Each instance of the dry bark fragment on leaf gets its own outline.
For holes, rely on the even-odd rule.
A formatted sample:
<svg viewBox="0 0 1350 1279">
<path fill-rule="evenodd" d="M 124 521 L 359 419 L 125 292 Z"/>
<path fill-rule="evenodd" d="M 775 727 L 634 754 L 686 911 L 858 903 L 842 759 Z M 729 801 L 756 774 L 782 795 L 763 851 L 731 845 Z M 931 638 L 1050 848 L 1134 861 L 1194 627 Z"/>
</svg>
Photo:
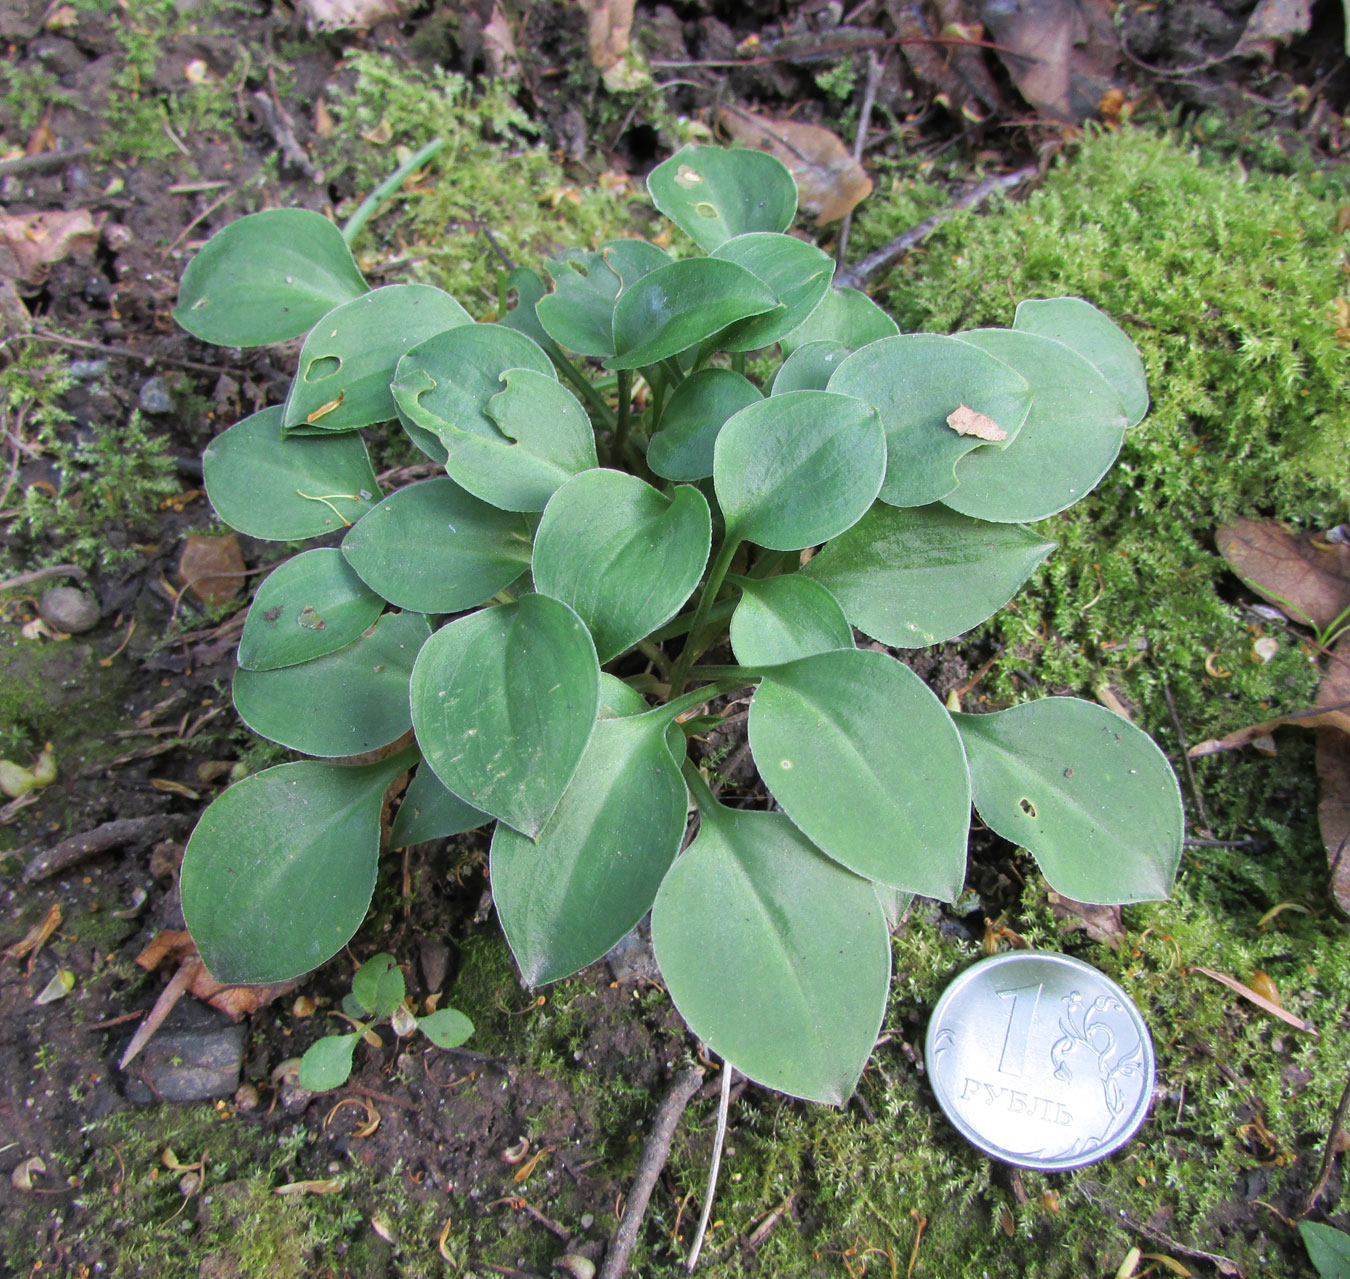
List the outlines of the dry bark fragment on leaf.
<svg viewBox="0 0 1350 1279">
<path fill-rule="evenodd" d="M 52 265 L 73 254 L 91 252 L 98 244 L 99 228 L 87 209 L 49 211 L 33 214 L 16 215 L 0 214 L 0 275 L 24 285 L 37 285 L 42 283 Z"/>
<path fill-rule="evenodd" d="M 310 30 L 333 30 L 343 28 L 366 28 L 386 19 L 397 17 L 411 6 L 411 0 L 300 0 L 297 7 L 304 16 Z"/>
<path fill-rule="evenodd" d="M 800 208 L 815 215 L 820 225 L 842 218 L 872 191 L 872 181 L 838 136 L 824 127 L 728 108 L 719 113 L 719 122 L 737 145 L 767 151 L 783 162 L 793 174 L 798 186 Z"/>
<path fill-rule="evenodd" d="M 183 587 L 202 604 L 212 608 L 225 604 L 238 594 L 243 583 L 244 565 L 237 538 L 233 534 L 215 537 L 189 533 L 179 563 L 178 578 Z"/>
<path fill-rule="evenodd" d="M 971 436 L 993 443 L 1007 439 L 1007 433 L 991 418 L 963 404 L 946 417 L 948 426 L 959 435 Z"/>
<path fill-rule="evenodd" d="M 1274 520 L 1240 519 L 1216 530 L 1216 549 L 1248 587 L 1296 621 L 1320 628 L 1329 627 L 1350 604 L 1350 546 L 1326 541 L 1315 535 L 1292 532 Z"/>
</svg>

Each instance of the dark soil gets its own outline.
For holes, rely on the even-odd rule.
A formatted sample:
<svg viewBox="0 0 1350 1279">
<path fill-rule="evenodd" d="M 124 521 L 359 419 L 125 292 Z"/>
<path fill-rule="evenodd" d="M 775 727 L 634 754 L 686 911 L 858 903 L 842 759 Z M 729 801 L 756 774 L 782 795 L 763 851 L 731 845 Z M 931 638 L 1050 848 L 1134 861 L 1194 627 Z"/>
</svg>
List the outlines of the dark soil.
<svg viewBox="0 0 1350 1279">
<path fill-rule="evenodd" d="M 154 48 L 139 92 L 149 100 L 175 93 L 192 67 L 236 78 L 228 131 L 172 139 L 153 154 L 110 153 L 104 144 L 110 107 L 126 94 L 127 34 L 136 7 L 81 5 L 71 26 L 44 0 L 0 0 L 0 32 L 13 72 L 56 89 L 47 108 L 21 123 L 13 94 L 0 115 L 6 141 L 35 151 L 36 164 L 0 164 L 0 199 L 9 215 L 87 207 L 102 221 L 97 244 L 18 287 L 36 333 L 8 336 L 0 366 L 23 349 L 76 358 L 86 370 L 59 398 L 75 441 L 139 408 L 172 459 L 183 502 L 143 510 L 138 528 L 113 522 L 90 531 L 120 555 L 87 578 L 104 618 L 89 634 L 40 646 L 16 641 L 34 602 L 10 596 L 0 623 L 0 685 L 33 700 L 28 720 L 53 740 L 61 776 L 33 803 L 5 815 L 0 847 L 9 847 L 0 884 L 0 942 L 13 943 L 59 908 L 52 938 L 33 954 L 0 962 L 0 1216 L 24 1208 L 22 1235 L 7 1242 L 11 1264 L 58 1275 L 117 1270 L 119 1240 L 81 1233 L 82 1205 L 121 1186 L 98 1122 L 127 1110 L 136 1079 L 155 1092 L 155 1070 L 116 1067 L 138 1015 L 159 996 L 169 973 L 147 974 L 132 961 L 158 931 L 183 928 L 175 877 L 188 831 L 251 742 L 234 723 L 228 690 L 247 591 L 213 611 L 175 595 L 183 538 L 213 519 L 198 489 L 201 449 L 220 428 L 283 396 L 291 375 L 287 351 L 204 348 L 171 322 L 179 275 L 200 241 L 232 217 L 265 204 L 326 209 L 352 192 L 316 185 L 302 164 L 313 134 L 311 105 L 349 46 L 486 75 L 480 5 L 419 6 L 416 21 L 382 23 L 369 33 L 309 37 L 289 9 L 259 0 L 212 9 Z M 548 1215 L 562 1222 L 609 1213 L 623 1185 L 615 1159 L 688 1050 L 680 1020 L 640 974 L 596 971 L 575 986 L 564 1037 L 535 1046 L 546 1057 L 613 1082 L 637 1100 L 628 1114 L 601 1113 L 561 1072 L 392 1042 L 359 1051 L 354 1080 L 382 1117 L 375 1134 L 353 1141 L 365 1111 L 308 1100 L 272 1083 L 271 1070 L 307 1045 L 289 995 L 248 1019 L 243 1080 L 257 1081 L 257 1093 L 222 1094 L 225 1112 L 265 1131 L 304 1134 L 286 1176 L 300 1182 L 352 1157 L 424 1197 L 453 1190 L 497 1214 L 519 1189 L 501 1153 L 527 1135 L 531 1151 L 554 1148 Z M 1246 114 L 1280 144 L 1333 147 L 1348 85 L 1337 2 L 1317 3 L 1313 32 L 1271 62 L 1229 58 L 1253 0 L 1189 0 L 1179 5 L 1124 5 L 1121 35 L 1129 50 L 1120 79 L 1132 98 L 1186 111 L 1208 106 Z M 821 60 L 720 67 L 748 39 L 824 33 L 846 5 L 793 3 L 638 5 L 638 31 L 652 57 L 690 65 L 658 71 L 699 81 L 666 99 L 672 111 L 706 111 L 717 98 L 826 121 L 836 108 L 816 86 Z M 495 937 L 481 838 L 420 846 L 385 860 L 373 916 L 351 947 L 354 957 L 389 950 L 408 964 L 409 990 L 420 998 L 453 985 Z M 534 4 L 522 29 L 523 100 L 562 155 L 641 173 L 664 155 L 670 141 L 644 101 L 602 133 L 551 69 L 585 57 L 583 19 L 571 5 Z M 970 101 L 995 92 L 977 125 L 924 73 L 922 58 L 893 62 L 877 102 L 913 123 L 912 140 L 936 154 L 981 155 L 986 167 L 1014 169 L 1061 136 L 1059 125 L 1031 123 L 1002 65 L 989 55 L 957 89 Z M 119 818 L 164 817 L 155 831 L 30 885 L 20 868 L 57 842 Z M 974 841 L 972 881 L 986 901 L 1016 903 L 1022 873 L 1011 849 L 986 835 Z M 63 559 L 69 531 L 34 538 L 0 511 L 0 545 L 12 573 Z M 34 484 L 62 484 L 52 460 L 3 447 L 0 480 L 16 458 L 16 496 Z M 39 1220 L 7 1174 L 40 1151 L 48 1210 Z M 987 654 L 972 652 L 920 670 L 941 695 L 967 681 Z M 300 987 L 310 998 L 341 1000 L 353 965 L 342 957 Z M 725 747 L 734 784 L 755 787 L 739 724 L 709 748 Z M 908 4 L 871 4 L 852 22 L 891 39 Z M 291 72 L 285 94 L 270 89 L 266 67 L 284 45 Z M 62 970 L 75 976 L 70 995 L 39 1006 L 34 1000 Z M 528 1013 L 533 994 L 507 986 L 500 1017 Z M 277 550 L 241 538 L 250 574 L 272 561 Z M 1295 87 L 1310 88 L 1323 116 L 1315 121 Z M 512 1207 L 523 1230 L 548 1229 Z M 301 149 L 278 153 L 291 129 Z"/>
</svg>

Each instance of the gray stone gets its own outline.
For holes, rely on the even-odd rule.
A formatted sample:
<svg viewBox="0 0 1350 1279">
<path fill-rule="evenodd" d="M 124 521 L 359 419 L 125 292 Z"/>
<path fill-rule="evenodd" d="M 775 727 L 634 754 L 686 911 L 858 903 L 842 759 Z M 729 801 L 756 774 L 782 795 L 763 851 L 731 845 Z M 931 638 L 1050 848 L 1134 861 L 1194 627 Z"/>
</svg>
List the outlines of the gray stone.
<svg viewBox="0 0 1350 1279">
<path fill-rule="evenodd" d="M 140 1105 L 160 1101 L 184 1103 L 234 1095 L 239 1085 L 244 1045 L 244 1027 L 188 997 L 175 1008 L 139 1056 L 130 1064 L 124 1077 L 124 1092 L 128 1100 Z"/>
<path fill-rule="evenodd" d="M 73 634 L 85 632 L 96 626 L 101 618 L 101 611 L 97 601 L 92 595 L 78 588 L 66 586 L 51 588 L 42 597 L 39 607 L 40 617 L 51 626 L 64 632 Z"/>
<path fill-rule="evenodd" d="M 139 395 L 139 406 L 145 412 L 155 414 L 166 414 L 173 411 L 174 403 L 171 391 L 167 383 L 161 377 L 152 377 L 142 385 Z"/>
</svg>

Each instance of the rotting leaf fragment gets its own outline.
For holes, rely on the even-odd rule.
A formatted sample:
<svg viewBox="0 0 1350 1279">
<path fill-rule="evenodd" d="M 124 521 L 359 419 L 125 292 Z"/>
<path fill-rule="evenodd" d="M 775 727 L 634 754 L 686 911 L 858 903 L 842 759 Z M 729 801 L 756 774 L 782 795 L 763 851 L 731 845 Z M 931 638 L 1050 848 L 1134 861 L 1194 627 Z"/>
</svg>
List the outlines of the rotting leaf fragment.
<svg viewBox="0 0 1350 1279">
<path fill-rule="evenodd" d="M 947 425 L 959 435 L 971 436 L 991 442 L 999 442 L 1007 439 L 1008 435 L 993 419 L 969 407 L 963 403 L 946 418 Z"/>
</svg>

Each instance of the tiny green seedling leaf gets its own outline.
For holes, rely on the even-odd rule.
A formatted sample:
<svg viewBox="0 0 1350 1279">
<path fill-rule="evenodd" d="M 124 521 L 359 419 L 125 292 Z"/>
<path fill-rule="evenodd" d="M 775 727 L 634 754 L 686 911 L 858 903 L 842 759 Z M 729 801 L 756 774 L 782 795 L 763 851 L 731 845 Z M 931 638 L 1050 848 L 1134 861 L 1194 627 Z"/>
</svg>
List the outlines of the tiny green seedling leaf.
<svg viewBox="0 0 1350 1279">
<path fill-rule="evenodd" d="M 954 715 L 969 757 L 976 810 L 992 830 L 1032 852 L 1051 887 L 1068 898 L 1091 904 L 1109 904 L 1166 898 L 1180 861 L 1184 822 L 1180 790 L 1169 762 L 1149 736 L 1107 708 L 1075 698 L 1050 697 L 986 715 Z"/>
<path fill-rule="evenodd" d="M 185 270 L 173 318 L 198 339 L 219 345 L 247 347 L 283 341 L 303 335 L 329 311 L 364 294 L 368 288 L 338 227 L 318 213 L 298 209 L 273 209 L 242 217 L 214 234 Z"/>
<path fill-rule="evenodd" d="M 297 1079 L 299 1086 L 311 1092 L 321 1092 L 340 1087 L 349 1079 L 353 1069 L 354 1050 L 361 1037 L 359 1032 L 320 1038 L 305 1052 L 300 1061 Z"/>
<path fill-rule="evenodd" d="M 446 1008 L 417 1019 L 417 1029 L 427 1036 L 436 1046 L 445 1049 L 458 1048 L 472 1036 L 474 1029 L 472 1021 L 462 1013 L 450 1008 Z"/>
<path fill-rule="evenodd" d="M 357 969 L 352 981 L 352 997 L 366 1013 L 381 1018 L 389 1018 L 407 994 L 404 977 L 393 956 L 387 953 L 380 953 L 370 958 Z"/>
<path fill-rule="evenodd" d="M 788 169 L 772 155 L 751 149 L 730 149 L 688 145 L 650 172 L 647 186 L 656 207 L 686 232 L 708 254 L 726 241 L 747 232 L 785 232 L 791 225 L 797 209 L 797 187 Z"/>
</svg>

